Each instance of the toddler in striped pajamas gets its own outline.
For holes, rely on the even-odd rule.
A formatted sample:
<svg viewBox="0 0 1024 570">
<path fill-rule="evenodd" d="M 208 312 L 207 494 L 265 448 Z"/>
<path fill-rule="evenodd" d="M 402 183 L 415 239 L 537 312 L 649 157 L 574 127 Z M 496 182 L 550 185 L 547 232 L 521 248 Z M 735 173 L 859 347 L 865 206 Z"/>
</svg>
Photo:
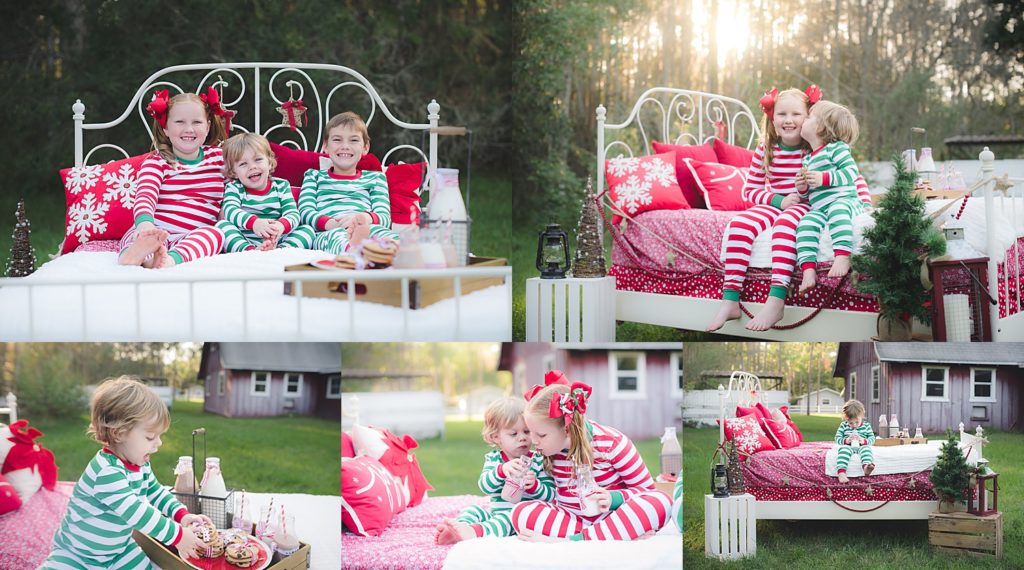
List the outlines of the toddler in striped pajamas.
<svg viewBox="0 0 1024 570">
<path fill-rule="evenodd" d="M 241 133 L 230 138 L 221 145 L 224 156 L 224 173 L 227 180 L 222 207 L 222 219 L 216 225 L 225 235 L 224 252 L 234 252 L 258 249 L 262 251 L 283 247 L 311 249 L 315 232 L 312 226 L 299 224 L 299 212 L 288 181 L 270 176 L 276 165 L 276 160 L 266 137 L 251 133 Z"/>
<path fill-rule="evenodd" d="M 514 533 L 510 517 L 513 506 L 520 498 L 550 501 L 554 498 L 554 480 L 544 471 L 541 455 L 530 453 L 530 436 L 523 417 L 525 402 L 522 398 L 507 397 L 492 402 L 485 411 L 483 434 L 484 441 L 496 448 L 485 455 L 483 468 L 479 480 L 479 488 L 490 497 L 491 503 L 487 509 L 473 505 L 463 509 L 455 519 L 447 519 L 437 526 L 434 540 L 439 544 L 450 544 L 463 540 L 486 536 L 506 537 Z M 508 479 L 523 483 L 521 492 L 507 500 L 501 496 Z"/>
<path fill-rule="evenodd" d="M 585 418 L 585 414 L 592 387 L 580 382 L 570 383 L 560 371 L 550 371 L 545 377 L 546 387 L 536 386 L 526 394 L 528 401 L 524 417 L 537 451 L 544 455 L 545 470 L 551 473 L 555 482 L 555 502 L 528 501 L 518 504 L 512 511 L 512 523 L 520 539 L 533 541 L 578 540 L 633 540 L 653 535 L 667 523 L 672 506 L 670 497 L 656 489 L 652 478 L 635 446 L 623 433 Z M 585 471 L 592 473 L 592 479 L 583 477 Z"/>
<path fill-rule="evenodd" d="M 150 561 L 131 536 L 134 529 L 177 549 L 182 557 L 197 555 L 206 546 L 188 526 L 195 520 L 211 522 L 205 515 L 192 515 L 155 477 L 150 462 L 150 456 L 158 451 L 162 443 L 160 436 L 168 429 L 170 421 L 167 407 L 154 392 L 134 378 L 124 376 L 102 382 L 92 398 L 89 432 L 97 442 L 104 446 L 89 463 L 76 485 L 59 529 L 54 538 L 52 552 L 41 569 L 153 568 Z"/>
<path fill-rule="evenodd" d="M 357 247 L 368 237 L 377 240 L 388 248 L 397 249 L 398 236 L 391 228 L 390 198 L 386 178 L 383 172 L 359 170 L 357 166 L 360 159 L 369 152 L 370 140 L 365 123 L 356 113 L 346 112 L 331 118 L 325 128 L 324 148 L 332 163 L 331 167 L 321 170 L 308 170 L 304 176 L 298 204 L 302 223 L 312 226 L 317 231 L 312 248 L 339 255 Z"/>
<path fill-rule="evenodd" d="M 133 211 L 135 226 L 122 237 L 120 244 L 119 264 L 158 268 L 169 267 L 219 253 L 225 238 L 216 226 L 224 192 L 224 182 L 222 152 L 218 145 L 226 136 L 224 119 L 231 113 L 222 108 L 216 90 L 211 87 L 206 94 L 183 93 L 168 98 L 166 89 L 156 93 L 147 110 L 154 119 L 152 127 L 154 152 L 143 161 L 139 171 Z"/>
<path fill-rule="evenodd" d="M 839 445 L 838 458 L 838 478 L 840 483 L 848 483 L 849 479 L 846 474 L 850 459 L 854 453 L 858 453 L 864 472 L 864 477 L 870 475 L 875 467 L 873 457 L 872 446 L 876 440 L 873 430 L 869 422 L 865 420 L 865 410 L 863 404 L 857 400 L 850 400 L 843 405 L 843 412 L 844 418 L 837 430 L 834 441 Z"/>
<path fill-rule="evenodd" d="M 822 231 L 828 226 L 835 257 L 828 277 L 843 277 L 849 272 L 853 243 L 853 217 L 865 210 L 856 182 L 860 174 L 849 148 L 856 141 L 859 131 L 857 120 L 846 107 L 823 99 L 813 107 L 800 132 L 813 150 L 803 160 L 803 166 L 796 182 L 797 191 L 809 200 L 810 210 L 799 222 L 796 235 L 797 263 L 804 274 L 798 291 L 804 293 L 816 285 L 817 254 Z"/>
</svg>

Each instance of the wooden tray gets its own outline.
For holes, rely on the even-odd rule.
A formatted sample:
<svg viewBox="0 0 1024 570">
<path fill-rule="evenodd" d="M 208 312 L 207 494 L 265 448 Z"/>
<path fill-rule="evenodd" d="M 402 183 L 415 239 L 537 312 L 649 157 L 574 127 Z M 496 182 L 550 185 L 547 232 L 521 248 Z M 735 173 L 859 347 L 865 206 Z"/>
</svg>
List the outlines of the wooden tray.
<svg viewBox="0 0 1024 570">
<path fill-rule="evenodd" d="M 889 446 L 920 444 L 927 444 L 929 439 L 922 437 L 920 438 L 876 438 L 874 445 L 882 447 Z"/>
</svg>

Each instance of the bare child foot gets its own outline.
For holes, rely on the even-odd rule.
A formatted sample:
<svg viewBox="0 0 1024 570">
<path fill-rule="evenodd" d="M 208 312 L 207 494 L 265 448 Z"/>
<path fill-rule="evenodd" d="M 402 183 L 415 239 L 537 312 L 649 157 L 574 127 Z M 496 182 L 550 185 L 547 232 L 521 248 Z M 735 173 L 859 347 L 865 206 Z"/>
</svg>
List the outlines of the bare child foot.
<svg viewBox="0 0 1024 570">
<path fill-rule="evenodd" d="M 845 484 L 849 482 L 849 478 L 847 476 L 845 472 L 842 472 L 838 474 L 838 479 L 840 483 Z"/>
<path fill-rule="evenodd" d="M 172 267 L 176 264 L 173 258 L 168 255 L 168 250 L 166 246 L 162 246 L 154 253 L 153 260 L 153 268 L 159 269 Z"/>
<path fill-rule="evenodd" d="M 164 230 L 155 228 L 142 231 L 131 245 L 119 255 L 118 263 L 122 265 L 142 265 L 146 259 L 165 243 L 168 233 Z"/>
<path fill-rule="evenodd" d="M 816 286 L 816 268 L 809 268 L 804 270 L 802 281 L 799 287 L 799 294 L 805 294 Z"/>
<path fill-rule="evenodd" d="M 554 536 L 547 536 L 529 529 L 524 529 L 517 535 L 521 540 L 533 542 L 560 542 L 566 540 L 565 538 Z"/>
<path fill-rule="evenodd" d="M 720 308 L 713 319 L 708 325 L 706 329 L 707 332 L 714 332 L 721 328 L 726 322 L 740 318 L 741 314 L 740 308 L 738 302 L 723 299 L 721 303 Z"/>
<path fill-rule="evenodd" d="M 747 323 L 746 328 L 752 331 L 766 331 L 779 322 L 783 318 L 785 307 L 785 300 L 772 296 L 768 296 L 765 305 L 751 321 Z"/>
<path fill-rule="evenodd" d="M 834 260 L 833 264 L 828 274 L 829 277 L 838 278 L 843 277 L 849 273 L 851 263 L 849 255 L 837 255 Z"/>
<path fill-rule="evenodd" d="M 167 250 L 165 244 L 161 244 L 158 249 L 144 259 L 141 264 L 143 268 L 158 268 L 157 263 L 162 260 L 162 257 L 166 256 Z"/>
<path fill-rule="evenodd" d="M 370 226 L 366 224 L 357 224 L 352 227 L 350 231 L 349 240 L 352 247 L 358 247 L 365 240 L 369 237 L 370 230 Z"/>
<path fill-rule="evenodd" d="M 648 539 L 652 537 L 656 536 L 657 532 L 653 530 L 650 530 L 639 536 L 634 540 L 641 540 Z"/>
<path fill-rule="evenodd" d="M 875 468 L 875 464 L 871 463 L 863 466 L 864 474 L 865 476 L 869 476 L 873 471 Z"/>
<path fill-rule="evenodd" d="M 271 239 L 267 238 L 256 248 L 260 251 L 267 251 L 272 250 L 276 248 L 276 240 Z"/>
<path fill-rule="evenodd" d="M 454 544 L 463 540 L 468 540 L 476 537 L 475 531 L 467 524 L 459 522 L 452 523 L 447 520 L 443 523 L 444 528 L 436 536 L 436 543 L 442 545 Z"/>
</svg>

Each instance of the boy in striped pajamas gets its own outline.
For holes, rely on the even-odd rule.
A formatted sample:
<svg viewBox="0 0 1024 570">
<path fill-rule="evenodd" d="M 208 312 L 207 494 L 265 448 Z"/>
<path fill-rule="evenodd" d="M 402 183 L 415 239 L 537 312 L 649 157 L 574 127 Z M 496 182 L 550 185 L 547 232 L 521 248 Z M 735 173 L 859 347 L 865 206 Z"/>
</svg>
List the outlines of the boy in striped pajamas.
<svg viewBox="0 0 1024 570">
<path fill-rule="evenodd" d="M 434 540 L 439 544 L 450 544 L 463 540 L 486 536 L 506 537 L 514 533 L 510 518 L 513 506 L 520 498 L 550 501 L 554 498 L 554 481 L 543 469 L 541 455 L 530 453 L 530 436 L 523 417 L 525 402 L 519 398 L 506 397 L 493 402 L 485 409 L 483 440 L 496 449 L 486 453 L 478 487 L 491 498 L 489 509 L 473 506 L 463 509 L 455 519 L 447 519 L 437 526 Z M 522 491 L 506 500 L 502 495 L 508 479 L 523 483 Z"/>
<path fill-rule="evenodd" d="M 844 484 L 849 482 L 846 472 L 851 456 L 858 452 L 865 476 L 869 476 L 874 469 L 872 446 L 876 440 L 870 423 L 865 420 L 865 410 L 862 403 L 857 400 L 850 400 L 843 405 L 843 412 L 844 418 L 837 430 L 834 441 L 839 445 L 838 458 L 838 476 L 839 482 Z"/>
<path fill-rule="evenodd" d="M 797 262 L 804 274 L 798 291 L 804 293 L 816 285 L 817 252 L 822 231 L 828 226 L 835 256 L 829 277 L 843 277 L 849 272 L 853 243 L 853 217 L 865 210 L 859 193 L 855 180 L 861 175 L 849 149 L 858 137 L 859 129 L 856 118 L 846 107 L 823 99 L 813 107 L 808 118 L 803 124 L 801 134 L 814 150 L 803 159 L 803 168 L 797 178 L 797 191 L 809 200 L 810 210 L 798 223 L 796 236 Z"/>
<path fill-rule="evenodd" d="M 149 457 L 158 451 L 162 443 L 160 436 L 168 429 L 170 421 L 166 405 L 146 386 L 131 377 L 124 376 L 102 382 L 92 398 L 89 432 L 103 447 L 89 463 L 75 487 L 59 529 L 54 538 L 52 552 L 41 569 L 152 568 L 149 559 L 132 538 L 132 530 L 138 530 L 169 546 L 174 546 L 182 557 L 195 556 L 207 546 L 188 527 L 195 520 L 211 522 L 207 516 L 192 514 L 154 477 Z"/>
<path fill-rule="evenodd" d="M 266 137 L 251 133 L 242 133 L 232 137 L 223 143 L 224 173 L 229 182 L 225 186 L 221 220 L 216 225 L 225 235 L 224 252 L 234 252 L 258 249 L 264 251 L 280 247 L 301 248 L 308 249 L 312 247 L 315 232 L 311 226 L 299 224 L 299 213 L 288 181 L 270 176 L 276 165 L 276 161 Z"/>
<path fill-rule="evenodd" d="M 369 152 L 370 141 L 366 125 L 356 113 L 346 112 L 332 117 L 326 126 L 323 145 L 333 165 L 326 170 L 307 170 L 302 184 L 298 205 L 302 223 L 312 226 L 317 231 L 312 248 L 339 255 L 359 246 L 367 237 L 376 240 L 386 249 L 397 251 L 398 236 L 391 228 L 390 198 L 386 178 L 383 172 L 359 170 L 357 166 L 360 159 Z"/>
<path fill-rule="evenodd" d="M 550 371 L 545 376 L 546 387 L 536 386 L 525 394 L 528 401 L 524 418 L 537 450 L 544 455 L 545 470 L 551 473 L 555 482 L 555 502 L 526 501 L 513 508 L 512 524 L 521 539 L 534 541 L 579 540 L 633 540 L 653 535 L 667 523 L 672 506 L 670 497 L 658 491 L 637 449 L 625 435 L 614 429 L 586 419 L 585 414 L 592 387 L 580 382 L 570 383 L 560 371 Z M 579 476 L 581 467 L 589 467 L 593 482 Z"/>
</svg>

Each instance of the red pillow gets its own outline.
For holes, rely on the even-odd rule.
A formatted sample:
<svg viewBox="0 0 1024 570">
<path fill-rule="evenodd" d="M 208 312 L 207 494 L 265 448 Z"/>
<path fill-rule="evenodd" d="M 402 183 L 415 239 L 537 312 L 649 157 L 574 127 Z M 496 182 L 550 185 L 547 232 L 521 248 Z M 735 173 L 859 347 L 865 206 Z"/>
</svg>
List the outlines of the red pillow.
<svg viewBox="0 0 1024 570">
<path fill-rule="evenodd" d="M 399 482 L 404 487 L 408 489 L 409 507 L 417 506 L 425 498 L 427 491 L 433 489 L 423 474 L 418 464 L 418 460 L 412 452 L 419 445 L 412 436 L 406 435 L 400 438 L 386 429 L 369 427 L 373 430 L 380 433 L 382 437 L 382 442 L 387 448 L 380 457 L 380 461 L 385 467 Z"/>
<path fill-rule="evenodd" d="M 384 467 L 379 461 L 367 456 L 342 459 L 341 469 L 342 524 L 353 532 L 363 536 L 379 536 L 395 515 L 405 510 L 407 499 L 399 483 Z"/>
<path fill-rule="evenodd" d="M 352 438 L 348 433 L 342 431 L 341 440 L 341 457 L 355 457 L 356 455 Z"/>
<path fill-rule="evenodd" d="M 712 147 L 719 163 L 737 167 L 750 167 L 754 152 L 748 149 L 738 146 L 730 144 L 720 139 L 712 139 Z"/>
<path fill-rule="evenodd" d="M 27 420 L 21 419 L 7 426 L 0 426 L 0 473 L 17 492 L 22 502 L 27 503 L 40 488 L 54 490 L 57 480 L 57 467 L 53 453 L 35 440 L 44 435 L 37 428 L 30 427 Z"/>
<path fill-rule="evenodd" d="M 91 165 L 62 169 L 60 173 L 66 196 L 66 234 L 61 253 L 69 253 L 87 241 L 119 239 L 132 227 L 134 220 L 133 209 L 137 172 L 148 153 L 100 165 Z"/>
<path fill-rule="evenodd" d="M 393 223 L 410 224 L 418 223 L 420 211 L 420 193 L 426 162 L 406 164 L 393 164 L 387 167 L 385 173 L 389 190 L 391 213 Z"/>
<path fill-rule="evenodd" d="M 701 191 L 708 209 L 718 211 L 736 211 L 745 210 L 753 205 L 743 198 L 742 191 L 749 168 L 740 168 L 718 163 L 704 163 L 693 159 L 685 158 L 684 162 L 697 181 L 698 187 Z"/>
<path fill-rule="evenodd" d="M 748 408 L 737 405 L 735 413 L 735 417 L 739 418 L 747 415 L 754 414 L 758 420 L 769 418 L 772 416 L 763 405 L 759 402 L 753 407 Z"/>
<path fill-rule="evenodd" d="M 698 145 L 679 145 L 663 143 L 654 140 L 651 145 L 655 153 L 665 153 L 675 151 L 676 155 L 675 169 L 678 183 L 685 199 L 691 208 L 706 208 L 703 196 L 700 191 L 692 174 L 683 162 L 683 158 L 691 158 L 704 162 L 719 162 L 716 155 L 710 144 Z"/>
<path fill-rule="evenodd" d="M 674 152 L 639 157 L 620 157 L 608 160 L 605 166 L 611 200 L 619 209 L 633 216 L 646 211 L 669 209 L 690 209 L 689 205 L 683 196 L 677 180 L 674 167 L 675 159 Z M 612 223 L 617 223 L 622 216 L 615 216 Z"/>
<path fill-rule="evenodd" d="M 736 442 L 738 454 L 748 456 L 760 451 L 767 451 L 776 449 L 772 442 L 766 437 L 759 424 L 759 419 L 756 414 L 749 414 L 739 418 L 726 419 L 724 429 L 726 440 Z"/>
<path fill-rule="evenodd" d="M 0 516 L 19 509 L 23 503 L 18 493 L 12 485 L 6 481 L 3 475 L 0 475 Z"/>
<path fill-rule="evenodd" d="M 275 156 L 277 165 L 272 175 L 287 180 L 293 186 L 301 186 L 306 170 L 320 169 L 320 157 L 326 155 L 320 153 L 298 149 L 270 142 L 271 149 Z M 382 171 L 379 159 L 370 152 L 362 157 L 357 165 L 357 169 Z"/>
<path fill-rule="evenodd" d="M 802 443 L 804 440 L 802 434 L 788 413 L 788 406 L 781 406 L 772 412 L 772 416 L 774 420 L 781 421 L 780 415 L 785 418 L 785 421 L 789 428 L 794 432 L 798 442 Z"/>
</svg>

